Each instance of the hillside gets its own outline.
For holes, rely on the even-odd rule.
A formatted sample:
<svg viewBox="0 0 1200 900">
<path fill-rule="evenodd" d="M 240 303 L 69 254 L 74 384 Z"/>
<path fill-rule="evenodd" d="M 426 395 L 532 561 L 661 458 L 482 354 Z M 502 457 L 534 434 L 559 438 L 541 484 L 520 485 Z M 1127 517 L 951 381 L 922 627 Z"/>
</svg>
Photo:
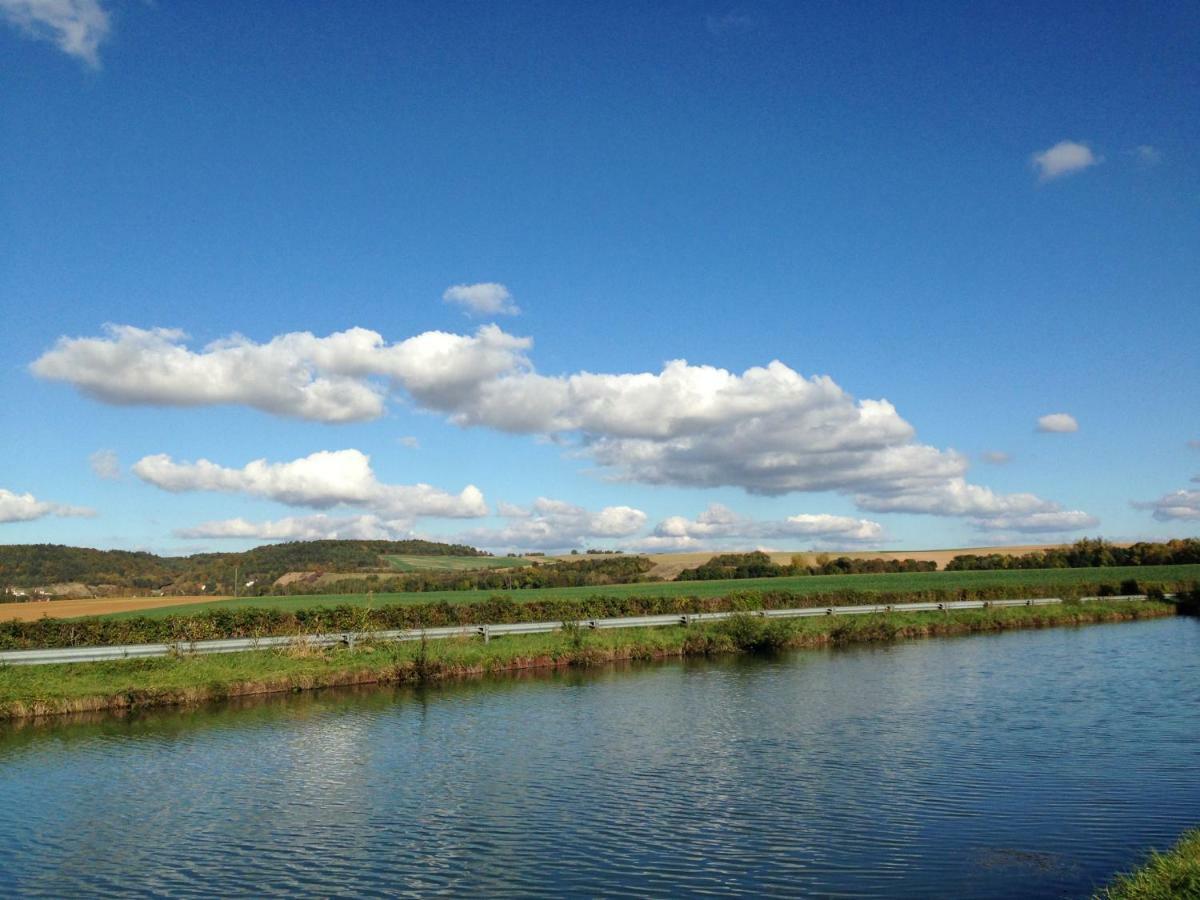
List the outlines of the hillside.
<svg viewBox="0 0 1200 900">
<path fill-rule="evenodd" d="M 65 584 L 86 585 L 104 592 L 161 591 L 168 593 L 231 592 L 236 572 L 238 582 L 270 583 L 288 571 L 331 571 L 350 573 L 389 571 L 392 567 L 386 557 L 444 557 L 492 559 L 473 547 L 416 540 L 390 541 L 323 540 L 265 545 L 243 552 L 166 557 L 144 552 L 94 549 L 45 544 L 29 545 L 0 545 L 0 587 L 27 590 Z"/>
</svg>

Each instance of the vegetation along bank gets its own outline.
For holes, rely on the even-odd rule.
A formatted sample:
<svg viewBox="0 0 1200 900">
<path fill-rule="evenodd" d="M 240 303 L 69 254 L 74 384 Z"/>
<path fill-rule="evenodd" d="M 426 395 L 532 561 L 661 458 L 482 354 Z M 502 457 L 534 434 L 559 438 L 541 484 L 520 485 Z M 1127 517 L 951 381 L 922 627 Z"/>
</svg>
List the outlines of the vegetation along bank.
<svg viewBox="0 0 1200 900">
<path fill-rule="evenodd" d="M 106 709 L 134 709 L 340 685 L 415 682 L 544 667 L 586 666 L 614 661 L 768 651 L 932 636 L 996 632 L 1010 629 L 1124 621 L 1175 614 L 1175 604 L 1150 600 L 1142 602 L 1101 602 L 1044 607 L 1024 607 L 773 620 L 748 615 L 706 625 L 594 632 L 571 624 L 552 634 L 509 636 L 485 642 L 478 638 L 396 643 L 364 641 L 352 647 L 316 649 L 299 640 L 287 649 L 200 656 L 190 655 L 116 662 L 0 668 L 0 718 L 17 718 Z"/>
</svg>

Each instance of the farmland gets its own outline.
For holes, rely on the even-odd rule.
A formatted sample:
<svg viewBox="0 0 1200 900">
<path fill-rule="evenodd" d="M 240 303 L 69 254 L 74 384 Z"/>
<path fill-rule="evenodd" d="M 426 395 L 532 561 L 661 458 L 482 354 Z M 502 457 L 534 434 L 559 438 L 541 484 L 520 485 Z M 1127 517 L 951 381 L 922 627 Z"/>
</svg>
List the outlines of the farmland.
<svg viewBox="0 0 1200 900">
<path fill-rule="evenodd" d="M 476 571 L 484 569 L 515 568 L 529 565 L 529 560 L 517 557 L 456 556 L 398 555 L 387 555 L 380 557 L 393 569 L 401 572 L 434 571 Z"/>
<path fill-rule="evenodd" d="M 1108 585 L 1115 588 L 1130 578 L 1142 584 L 1180 584 L 1200 581 L 1200 565 L 1177 565 L 1072 569 L 935 572 L 820 576 L 803 576 L 699 582 L 672 582 L 500 591 L 437 591 L 390 594 L 333 594 L 298 596 L 271 596 L 202 601 L 159 608 L 113 613 L 116 617 L 184 615 L 218 609 L 257 608 L 289 611 L 343 605 L 448 604 L 457 605 L 475 602 L 484 597 L 503 596 L 519 602 L 555 599 L 581 599 L 598 595 L 621 597 L 720 597 L 734 592 L 784 590 L 803 595 L 834 594 L 847 591 L 898 594 L 927 591 L 978 591 L 998 587 L 1010 592 L 1025 585 L 1042 590 L 1076 591 L 1083 586 Z"/>
</svg>

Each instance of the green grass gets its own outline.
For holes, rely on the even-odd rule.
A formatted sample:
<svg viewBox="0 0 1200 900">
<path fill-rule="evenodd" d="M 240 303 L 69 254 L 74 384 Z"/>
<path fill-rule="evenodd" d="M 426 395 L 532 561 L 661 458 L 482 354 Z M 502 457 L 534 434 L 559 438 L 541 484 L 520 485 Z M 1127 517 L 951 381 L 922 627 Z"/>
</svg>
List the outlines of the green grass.
<svg viewBox="0 0 1200 900">
<path fill-rule="evenodd" d="M 394 569 L 403 572 L 410 572 L 434 570 L 441 571 L 475 571 L 488 569 L 519 567 L 529 565 L 528 561 L 520 558 L 472 556 L 418 556 L 391 555 L 381 557 Z"/>
<path fill-rule="evenodd" d="M 788 590 L 808 596 L 847 590 L 870 592 L 904 592 L 928 590 L 952 590 L 1025 585 L 1068 590 L 1082 585 L 1099 584 L 1119 585 L 1124 579 L 1134 579 L 1141 583 L 1200 581 L 1200 565 L 1180 565 L 1003 571 L 938 572 L 787 577 L 731 580 L 648 583 L 581 587 L 474 591 L 443 591 L 373 594 L 372 605 L 444 603 L 456 604 L 476 602 L 481 596 L 506 595 L 520 602 L 538 599 L 584 598 L 594 596 L 681 596 L 714 597 L 745 590 Z M 212 601 L 113 614 L 117 618 L 187 615 L 212 609 L 257 608 L 292 610 L 331 607 L 343 604 L 361 605 L 368 601 L 365 594 L 319 594 L 307 595 L 250 597 L 234 600 Z"/>
<path fill-rule="evenodd" d="M 1131 873 L 1118 875 L 1113 883 L 1096 895 L 1097 900 L 1179 900 L 1183 898 L 1200 898 L 1200 829 L 1195 829 L 1184 834 L 1177 844 L 1165 854 L 1154 852 L 1142 867 Z"/>
<path fill-rule="evenodd" d="M 1174 614 L 1172 604 L 1148 602 L 1136 605 L 1111 603 L 1065 606 L 769 620 L 747 616 L 705 626 L 593 631 L 573 629 L 546 634 L 502 637 L 486 643 L 477 638 L 382 644 L 322 650 L 293 649 L 48 666 L 13 666 L 0 669 L 0 719 L 90 710 L 185 704 L 239 696 L 349 684 L 409 682 L 554 665 L 590 665 L 611 661 L 894 640 L 909 637 L 1001 631 L 1006 629 L 1112 621 Z"/>
</svg>

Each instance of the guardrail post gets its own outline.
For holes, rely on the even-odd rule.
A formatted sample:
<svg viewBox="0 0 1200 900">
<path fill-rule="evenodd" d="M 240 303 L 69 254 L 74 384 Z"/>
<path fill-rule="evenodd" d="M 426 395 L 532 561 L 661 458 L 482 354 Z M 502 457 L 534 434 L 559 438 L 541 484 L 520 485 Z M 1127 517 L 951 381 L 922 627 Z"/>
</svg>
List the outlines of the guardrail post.
<svg viewBox="0 0 1200 900">
<path fill-rule="evenodd" d="M 485 643 L 490 643 L 490 629 L 489 625 L 485 624 L 480 627 L 480 632 L 483 637 Z"/>
</svg>

